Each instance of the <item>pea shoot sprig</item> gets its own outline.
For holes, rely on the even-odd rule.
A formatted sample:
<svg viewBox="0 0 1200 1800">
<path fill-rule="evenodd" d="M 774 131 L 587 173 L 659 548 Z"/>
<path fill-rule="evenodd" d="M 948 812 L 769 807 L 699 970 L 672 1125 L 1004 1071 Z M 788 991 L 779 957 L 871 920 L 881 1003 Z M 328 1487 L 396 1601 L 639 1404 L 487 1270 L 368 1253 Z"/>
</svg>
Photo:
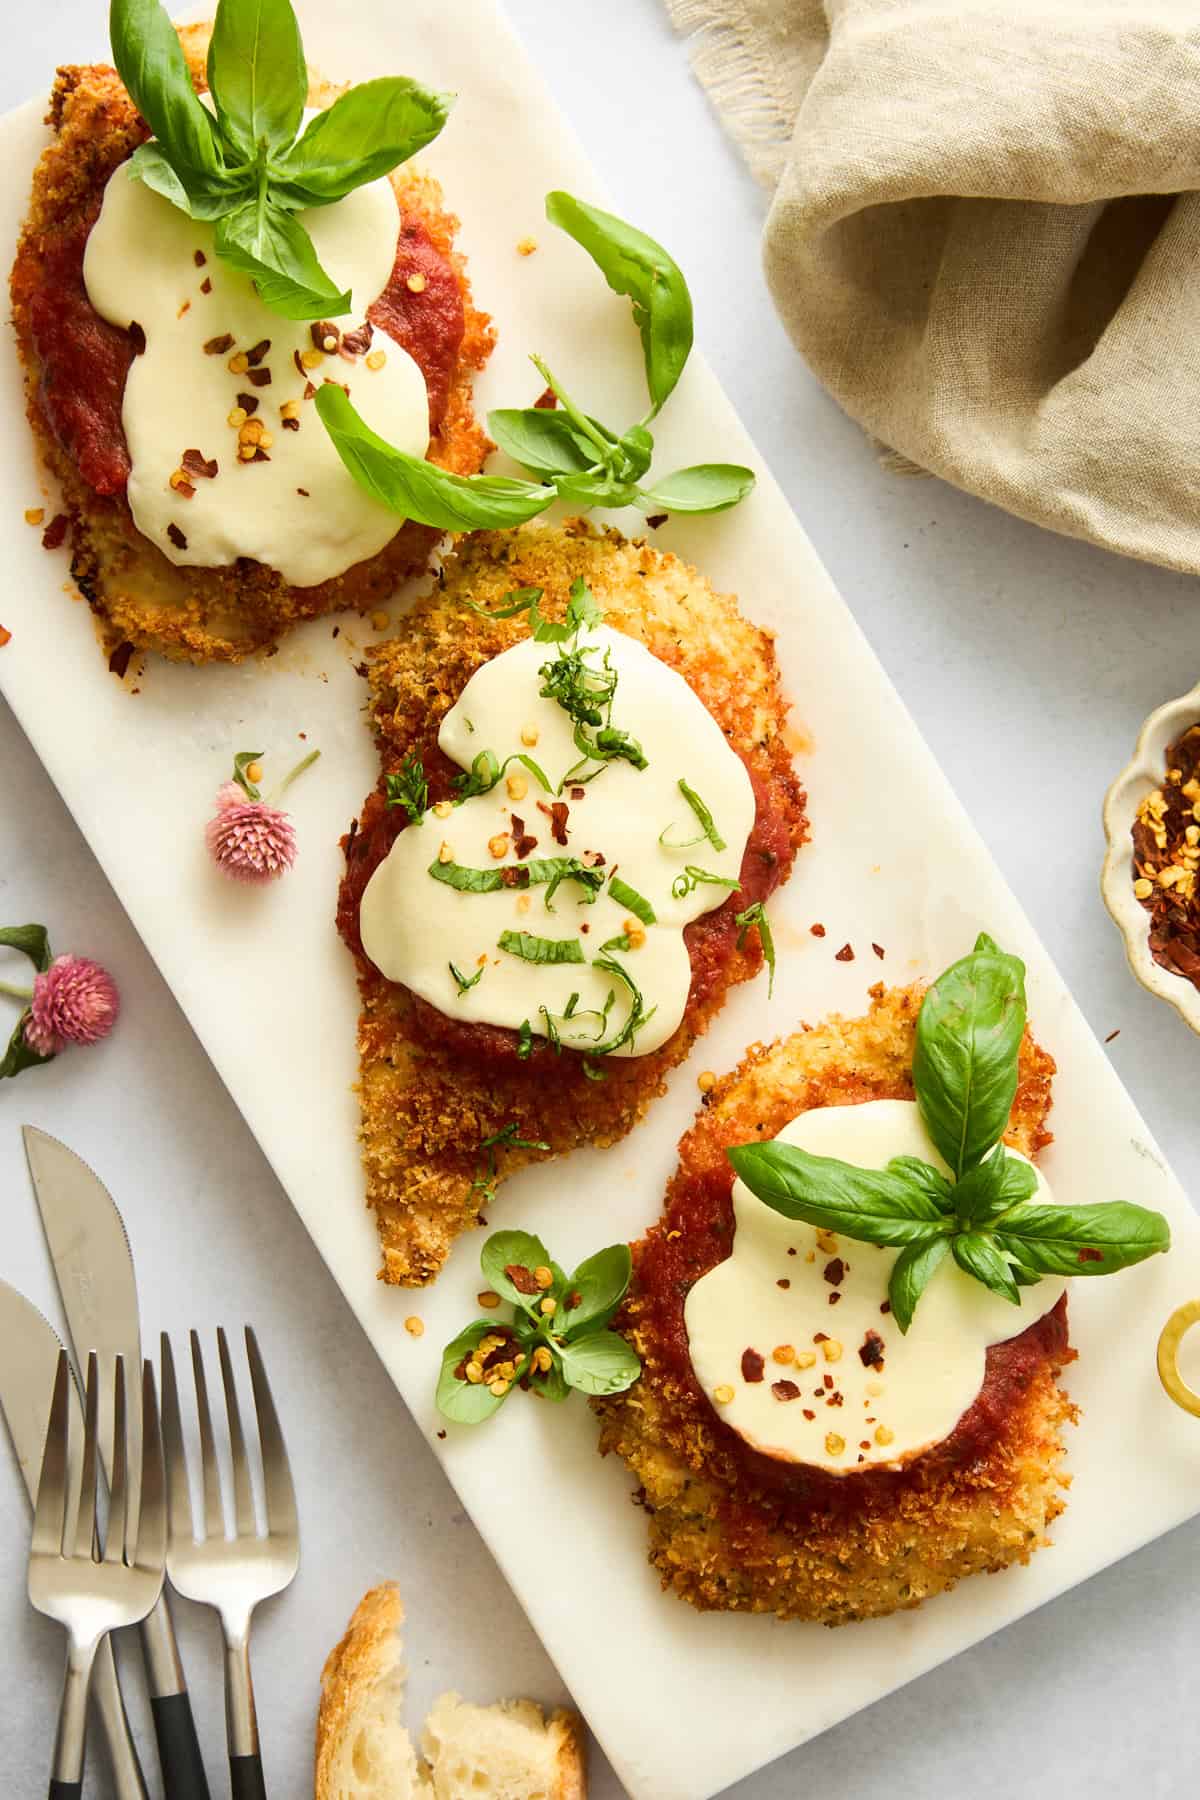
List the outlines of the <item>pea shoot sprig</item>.
<svg viewBox="0 0 1200 1800">
<path fill-rule="evenodd" d="M 1018 1061 L 1026 1020 L 1024 964 L 981 933 L 972 952 L 943 973 L 924 996 L 917 1027 L 912 1079 L 923 1124 L 950 1174 L 919 1158 L 894 1157 L 883 1171 L 869 1170 L 778 1142 L 745 1144 L 727 1152 L 737 1173 L 755 1195 L 778 1213 L 857 1240 L 900 1249 L 889 1283 L 890 1308 L 902 1332 L 907 1332 L 920 1297 L 947 1256 L 992 1292 L 1020 1306 L 1020 1289 L 1048 1276 L 1103 1276 L 1170 1249 L 1169 1227 L 1162 1215 L 1123 1201 L 1075 1205 L 1036 1203 L 1037 1177 L 1031 1164 L 1008 1153 L 1001 1143 L 1018 1087 Z"/>
<path fill-rule="evenodd" d="M 445 1418 L 464 1424 L 480 1423 L 497 1411 L 514 1388 L 560 1402 L 574 1389 L 593 1396 L 624 1392 L 640 1375 L 641 1361 L 623 1337 L 607 1328 L 627 1290 L 631 1272 L 631 1253 L 625 1244 L 612 1245 L 583 1261 L 569 1277 L 550 1257 L 540 1238 L 521 1231 L 500 1231 L 487 1238 L 479 1260 L 487 1286 L 483 1299 L 497 1296 L 513 1309 L 508 1321 L 491 1316 L 477 1319 L 445 1346 L 436 1393 L 437 1406 Z"/>
<path fill-rule="evenodd" d="M 560 191 L 547 195 L 546 214 L 588 253 L 615 292 L 629 297 L 642 344 L 649 406 L 641 420 L 619 434 L 583 410 L 538 355 L 530 358 L 557 405 L 491 411 L 487 427 L 500 448 L 536 479 L 532 481 L 487 475 L 460 477 L 394 448 L 368 428 L 341 387 L 332 383 L 321 386 L 314 403 L 346 468 L 364 490 L 401 516 L 448 532 L 514 526 L 537 516 L 558 499 L 578 508 L 634 506 L 646 513 L 714 513 L 736 505 L 754 488 L 754 474 L 743 465 L 702 463 L 647 482 L 655 442 L 649 428 L 677 384 L 690 354 L 693 338 L 692 303 L 683 274 L 660 244 L 622 220 Z"/>
<path fill-rule="evenodd" d="M 303 320 L 338 316 L 349 311 L 353 300 L 324 271 L 299 213 L 339 201 L 356 188 L 384 176 L 438 136 L 453 100 L 404 77 L 382 77 L 351 88 L 301 130 L 309 83 L 303 47 L 291 0 L 219 0 L 206 66 L 211 109 L 197 98 L 175 28 L 160 0 L 110 0 L 110 38 L 115 65 L 132 99 L 154 135 L 129 160 L 129 173 L 195 219 L 214 223 L 216 255 L 253 279 L 263 303 L 288 319 Z"/>
</svg>

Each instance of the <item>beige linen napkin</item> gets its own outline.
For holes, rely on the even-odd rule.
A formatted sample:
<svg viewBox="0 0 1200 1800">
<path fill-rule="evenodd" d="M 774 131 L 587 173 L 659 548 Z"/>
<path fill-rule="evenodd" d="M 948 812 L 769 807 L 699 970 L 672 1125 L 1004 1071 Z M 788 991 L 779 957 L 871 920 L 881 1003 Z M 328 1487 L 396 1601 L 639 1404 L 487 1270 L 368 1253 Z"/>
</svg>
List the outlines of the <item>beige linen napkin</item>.
<svg viewBox="0 0 1200 1800">
<path fill-rule="evenodd" d="M 915 464 L 1041 525 L 1177 569 L 1200 572 L 1200 194 L 1200 3 L 1182 0 L 666 0 L 678 27 L 692 34 L 694 64 L 757 175 L 776 189 L 765 234 L 765 269 L 777 307 L 797 347 L 851 417 Z"/>
</svg>

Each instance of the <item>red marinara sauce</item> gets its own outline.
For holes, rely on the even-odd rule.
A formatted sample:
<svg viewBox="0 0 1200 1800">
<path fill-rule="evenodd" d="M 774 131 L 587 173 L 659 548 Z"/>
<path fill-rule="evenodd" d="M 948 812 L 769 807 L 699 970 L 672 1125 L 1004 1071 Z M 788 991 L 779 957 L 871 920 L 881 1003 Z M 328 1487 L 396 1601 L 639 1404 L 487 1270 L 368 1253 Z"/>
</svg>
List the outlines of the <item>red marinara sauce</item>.
<svg viewBox="0 0 1200 1800">
<path fill-rule="evenodd" d="M 706 1144 L 693 1159 L 686 1159 L 672 1185 L 666 1214 L 635 1249 L 634 1296 L 637 1332 L 652 1364 L 656 1391 L 683 1432 L 715 1446 L 718 1480 L 731 1468 L 746 1482 L 748 1504 L 742 1504 L 740 1478 L 732 1491 L 731 1506 L 746 1513 L 745 1523 L 760 1522 L 764 1502 L 779 1518 L 799 1524 L 816 1513 L 852 1514 L 890 1502 L 898 1493 L 986 1457 L 1001 1436 L 1011 1413 L 1040 1367 L 1070 1359 L 1066 1296 L 1022 1333 L 987 1350 L 984 1381 L 979 1394 L 947 1439 L 898 1470 L 867 1468 L 836 1475 L 810 1465 L 792 1464 L 756 1451 L 716 1413 L 698 1381 L 691 1362 L 684 1308 L 694 1283 L 731 1254 L 735 1227 L 732 1197 L 734 1174 L 723 1147 Z M 850 1104 L 884 1096 L 848 1077 L 843 1098 Z M 617 1328 L 628 1327 L 630 1318 L 618 1316 Z"/>
<path fill-rule="evenodd" d="M 41 239 L 36 256 L 23 252 L 13 283 L 28 299 L 31 335 L 40 370 L 38 401 L 47 425 L 86 484 L 100 496 L 123 495 L 131 468 L 122 421 L 123 394 L 129 369 L 140 348 L 138 328 L 126 332 L 101 319 L 88 297 L 83 273 L 86 244 L 103 200 L 103 181 L 87 214 L 75 225 Z M 431 433 L 435 436 L 445 414 L 465 330 L 465 311 L 461 283 L 451 262 L 434 243 L 426 226 L 416 214 L 402 211 L 394 266 L 387 287 L 369 309 L 367 317 L 411 354 L 425 376 L 429 397 Z"/>
</svg>

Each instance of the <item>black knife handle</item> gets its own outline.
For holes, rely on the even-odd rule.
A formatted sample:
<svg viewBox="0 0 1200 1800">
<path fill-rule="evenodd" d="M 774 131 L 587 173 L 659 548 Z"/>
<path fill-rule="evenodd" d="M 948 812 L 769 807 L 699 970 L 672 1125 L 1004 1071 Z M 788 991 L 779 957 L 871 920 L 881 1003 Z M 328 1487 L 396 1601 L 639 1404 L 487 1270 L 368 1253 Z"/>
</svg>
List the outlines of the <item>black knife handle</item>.
<svg viewBox="0 0 1200 1800">
<path fill-rule="evenodd" d="M 82 1792 L 82 1781 L 76 1782 L 68 1782 L 52 1778 L 49 1783 L 48 1800 L 81 1800 Z"/>
<path fill-rule="evenodd" d="M 261 1757 L 256 1755 L 230 1757 L 231 1792 L 232 1800 L 266 1800 L 266 1794 Z"/>
<path fill-rule="evenodd" d="M 188 1694 L 184 1691 L 164 1696 L 151 1696 L 151 1707 L 163 1778 L 166 1800 L 211 1800 Z"/>
</svg>

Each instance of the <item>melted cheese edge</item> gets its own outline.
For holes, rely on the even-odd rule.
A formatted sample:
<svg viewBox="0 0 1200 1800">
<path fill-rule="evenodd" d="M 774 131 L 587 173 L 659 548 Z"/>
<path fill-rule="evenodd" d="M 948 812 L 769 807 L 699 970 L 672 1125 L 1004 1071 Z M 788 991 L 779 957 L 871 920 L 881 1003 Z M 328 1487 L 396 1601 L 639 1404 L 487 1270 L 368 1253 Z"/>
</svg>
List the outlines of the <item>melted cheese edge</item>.
<svg viewBox="0 0 1200 1800">
<path fill-rule="evenodd" d="M 740 1179 L 732 1189 L 736 1231 L 731 1255 L 692 1286 L 684 1312 L 693 1369 L 708 1396 L 731 1394 L 716 1410 L 753 1448 L 773 1457 L 847 1475 L 860 1468 L 896 1466 L 946 1439 L 982 1389 L 987 1347 L 1018 1335 L 1052 1309 L 1066 1290 L 1065 1278 L 1048 1277 L 1023 1290 L 1020 1309 L 983 1287 L 947 1257 L 923 1293 L 906 1336 L 882 1308 L 898 1251 L 830 1235 L 784 1218 L 755 1197 Z M 776 1140 L 871 1169 L 882 1169 L 893 1156 L 913 1155 L 949 1172 L 928 1137 L 915 1102 L 884 1100 L 810 1110 L 785 1127 Z M 762 1381 L 745 1380 L 741 1359 L 748 1348 L 766 1359 Z M 881 1339 L 882 1365 L 865 1364 L 859 1353 L 872 1331 Z M 1050 1203 L 1054 1197 L 1039 1170 L 1035 1202 Z M 799 1387 L 799 1397 L 782 1398 L 773 1389 L 782 1380 Z M 845 1271 L 836 1287 L 825 1273 L 837 1258 Z M 774 1361 L 775 1348 L 791 1346 L 797 1362 Z"/>
<path fill-rule="evenodd" d="M 605 887 L 590 905 L 577 884 L 565 880 L 547 908 L 547 886 L 482 893 L 456 891 L 428 873 L 444 845 L 455 863 L 478 870 L 520 865 L 511 845 L 514 812 L 538 841 L 528 860 L 600 853 L 606 877 L 615 873 L 652 904 L 656 918 L 637 947 L 616 954 L 654 1015 L 616 1055 L 644 1055 L 666 1042 L 682 1021 L 692 976 L 683 927 L 723 902 L 733 890 L 703 883 L 682 899 L 672 895 L 672 883 L 688 863 L 736 882 L 756 811 L 747 770 L 688 683 L 633 638 L 601 626 L 579 640 L 607 656 L 619 675 L 611 722 L 639 739 L 649 766 L 639 771 L 626 761 L 611 761 L 572 799 L 570 783 L 561 796 L 568 806 L 566 846 L 553 840 L 550 818 L 538 808 L 559 799 L 518 762 L 508 768 L 523 796 L 514 800 L 503 779 L 492 791 L 404 829 L 366 887 L 359 915 L 365 953 L 387 978 L 402 983 L 449 1017 L 549 1035 L 546 1008 L 565 1046 L 584 1051 L 614 1033 L 630 1014 L 630 995 L 621 980 L 590 964 L 605 942 L 621 934 L 632 915 Z M 536 760 L 554 788 L 580 757 L 570 719 L 556 701 L 539 696 L 541 666 L 557 657 L 558 647 L 528 638 L 477 670 L 440 726 L 439 747 L 464 769 L 486 748 L 502 761 L 521 750 Z M 575 942 L 585 962 L 533 964 L 497 947 L 504 930 Z M 727 847 L 718 853 L 707 841 L 674 850 L 659 844 L 661 832 L 677 843 L 698 836 L 701 826 L 677 785 L 681 777 L 703 798 Z M 468 992 L 460 993 L 449 964 L 468 977 L 484 971 Z M 605 1026 L 596 1015 L 611 992 L 615 997 Z M 489 840 L 506 838 L 504 856 L 493 856 Z M 573 1019 L 563 1017 L 572 994 L 580 995 Z"/>
<path fill-rule="evenodd" d="M 343 466 L 304 389 L 329 378 L 346 385 L 365 422 L 396 447 L 424 458 L 429 442 L 428 397 L 422 370 L 407 352 L 376 327 L 369 350 L 386 358 L 377 370 L 334 354 L 300 374 L 294 355 L 314 350 L 309 322 L 289 321 L 263 304 L 249 279 L 218 259 L 214 249 L 214 226 L 191 218 L 120 167 L 112 174 L 84 255 L 84 280 L 90 300 L 101 317 L 123 329 L 139 324 L 147 346 L 130 367 L 121 415 L 132 463 L 127 495 L 136 528 L 177 565 L 226 567 L 245 556 L 278 571 L 290 586 L 314 587 L 381 551 L 403 520 L 360 488 Z M 389 282 L 395 259 L 400 213 L 387 178 L 364 186 L 332 205 L 298 214 L 313 240 L 319 260 L 341 290 L 351 290 L 353 313 L 335 323 L 350 332 Z M 258 398 L 257 417 L 270 433 L 269 461 L 239 461 L 237 428 L 227 421 L 241 391 Z M 219 463 L 215 479 L 194 479 L 195 497 L 182 497 L 169 482 L 188 447 Z M 269 338 L 260 368 L 271 370 L 271 384 L 258 387 L 228 367 L 229 359 Z M 299 429 L 284 428 L 279 408 L 289 401 L 299 405 Z M 229 334 L 235 342 L 221 354 L 205 354 L 204 344 Z"/>
</svg>

